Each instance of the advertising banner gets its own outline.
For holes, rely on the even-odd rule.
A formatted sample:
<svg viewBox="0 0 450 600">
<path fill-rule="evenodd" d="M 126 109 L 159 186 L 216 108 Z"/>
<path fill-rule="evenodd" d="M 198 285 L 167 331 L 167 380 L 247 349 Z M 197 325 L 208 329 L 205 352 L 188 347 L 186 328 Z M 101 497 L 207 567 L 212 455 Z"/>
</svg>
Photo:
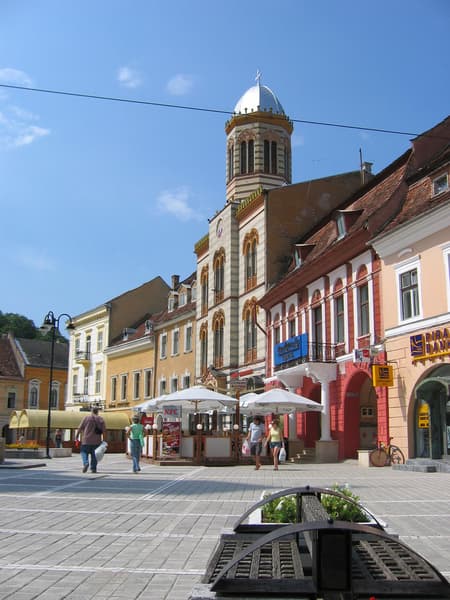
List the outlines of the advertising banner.
<svg viewBox="0 0 450 600">
<path fill-rule="evenodd" d="M 162 430 L 162 455 L 169 457 L 177 457 L 180 455 L 181 439 L 181 422 L 164 422 Z"/>
</svg>

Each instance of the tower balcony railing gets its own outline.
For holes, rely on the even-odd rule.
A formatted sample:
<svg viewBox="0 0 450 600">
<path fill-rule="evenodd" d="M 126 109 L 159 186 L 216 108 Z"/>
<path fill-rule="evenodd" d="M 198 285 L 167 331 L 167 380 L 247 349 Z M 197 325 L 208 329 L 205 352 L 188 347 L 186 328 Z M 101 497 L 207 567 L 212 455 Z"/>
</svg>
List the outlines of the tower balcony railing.
<svg viewBox="0 0 450 600">
<path fill-rule="evenodd" d="M 344 349 L 343 345 L 341 345 L 310 342 L 305 345 L 300 356 L 295 356 L 290 359 L 288 355 L 285 358 L 282 363 L 274 366 L 274 371 L 278 371 L 302 364 L 313 362 L 334 363 L 338 357 L 344 354 Z"/>
</svg>

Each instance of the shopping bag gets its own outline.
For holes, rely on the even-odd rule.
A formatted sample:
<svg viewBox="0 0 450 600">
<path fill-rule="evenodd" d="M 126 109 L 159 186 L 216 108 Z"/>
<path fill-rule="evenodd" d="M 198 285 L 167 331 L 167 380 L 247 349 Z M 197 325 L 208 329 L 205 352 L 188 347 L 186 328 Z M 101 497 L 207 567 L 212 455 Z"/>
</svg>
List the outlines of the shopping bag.
<svg viewBox="0 0 450 600">
<path fill-rule="evenodd" d="M 280 450 L 279 455 L 279 462 L 283 462 L 286 461 L 286 451 L 284 447 L 283 446 Z"/>
<path fill-rule="evenodd" d="M 246 456 L 250 455 L 250 447 L 247 440 L 244 440 L 244 441 L 242 445 L 242 453 L 245 457 Z"/>
<path fill-rule="evenodd" d="M 107 449 L 108 445 L 106 441 L 103 441 L 95 450 L 95 455 L 98 463 L 102 460 L 105 453 Z"/>
</svg>

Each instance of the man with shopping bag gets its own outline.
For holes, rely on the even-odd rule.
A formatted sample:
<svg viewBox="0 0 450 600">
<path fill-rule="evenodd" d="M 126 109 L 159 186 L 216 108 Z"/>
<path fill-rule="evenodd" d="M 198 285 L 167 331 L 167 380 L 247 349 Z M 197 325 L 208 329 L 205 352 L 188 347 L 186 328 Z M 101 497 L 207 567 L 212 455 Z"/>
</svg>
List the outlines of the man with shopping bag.
<svg viewBox="0 0 450 600">
<path fill-rule="evenodd" d="M 76 441 L 81 435 L 81 440 L 80 455 L 83 463 L 82 472 L 86 473 L 89 468 L 89 456 L 90 458 L 90 468 L 92 473 L 97 473 L 97 457 L 95 452 L 106 436 L 106 427 L 104 419 L 98 415 L 99 411 L 99 407 L 93 407 L 90 415 L 85 417 L 82 421 L 76 434 Z"/>
</svg>

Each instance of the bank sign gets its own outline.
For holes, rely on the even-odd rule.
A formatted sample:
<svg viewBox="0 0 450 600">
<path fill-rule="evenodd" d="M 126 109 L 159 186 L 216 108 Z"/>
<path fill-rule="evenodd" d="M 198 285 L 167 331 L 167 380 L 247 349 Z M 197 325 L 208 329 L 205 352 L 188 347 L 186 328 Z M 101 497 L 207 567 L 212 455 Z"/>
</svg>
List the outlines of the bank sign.
<svg viewBox="0 0 450 600">
<path fill-rule="evenodd" d="M 445 356 L 450 354 L 450 328 L 445 328 L 441 329 L 437 329 L 423 334 L 417 334 L 410 337 L 410 351 L 413 362 L 419 360 L 430 359 Z"/>
<path fill-rule="evenodd" d="M 308 357 L 308 335 L 304 333 L 300 335 L 292 337 L 285 341 L 274 346 L 274 366 L 279 366 L 286 363 Z"/>
</svg>

